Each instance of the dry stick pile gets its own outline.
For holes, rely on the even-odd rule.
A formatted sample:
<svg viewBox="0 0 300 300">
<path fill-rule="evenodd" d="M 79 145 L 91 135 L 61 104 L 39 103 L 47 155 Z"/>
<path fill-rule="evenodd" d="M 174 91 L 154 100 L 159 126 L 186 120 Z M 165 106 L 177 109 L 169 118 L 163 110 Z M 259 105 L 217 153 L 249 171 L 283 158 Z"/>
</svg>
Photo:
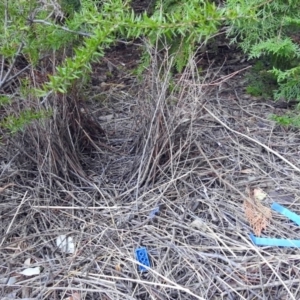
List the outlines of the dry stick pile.
<svg viewBox="0 0 300 300">
<path fill-rule="evenodd" d="M 22 140 L 18 139 L 18 148 L 2 149 L 1 180 L 2 186 L 14 182 L 2 192 L 0 204 L 1 214 L 0 269 L 1 297 L 41 299 L 75 299 L 79 294 L 82 299 L 300 299 L 297 250 L 271 247 L 261 248 L 253 246 L 249 239 L 250 228 L 244 215 L 243 204 L 246 188 L 260 187 L 270 193 L 264 204 L 269 207 L 273 200 L 288 206 L 298 212 L 299 174 L 292 166 L 298 166 L 299 134 L 276 126 L 266 119 L 267 107 L 262 103 L 249 104 L 241 98 L 228 101 L 238 86 L 227 89 L 225 83 L 219 84 L 217 91 L 205 87 L 192 62 L 189 69 L 179 79 L 175 90 L 171 94 L 169 88 L 170 70 L 167 61 L 159 64 L 154 58 L 136 97 L 115 95 L 108 102 L 113 103 L 114 117 L 105 124 L 98 125 L 88 106 L 82 108 L 77 97 L 58 99 L 54 116 L 47 124 L 37 123 L 25 132 Z M 299 229 L 276 214 L 264 234 L 273 237 L 297 238 Z M 147 273 L 139 273 L 133 250 L 141 246 L 147 247 L 152 266 Z M 76 248 L 73 254 L 63 253 L 56 244 L 57 237 L 61 234 L 71 236 L 75 241 Z M 39 275 L 28 277 L 18 274 L 29 257 L 32 267 L 41 266 L 42 270 Z M 18 278 L 13 285 L 6 284 L 10 276 Z M 151 211 L 158 207 L 160 213 L 150 219 Z M 109 111 L 108 107 L 102 106 L 102 114 Z M 280 154 L 291 163 L 282 160 Z"/>
</svg>

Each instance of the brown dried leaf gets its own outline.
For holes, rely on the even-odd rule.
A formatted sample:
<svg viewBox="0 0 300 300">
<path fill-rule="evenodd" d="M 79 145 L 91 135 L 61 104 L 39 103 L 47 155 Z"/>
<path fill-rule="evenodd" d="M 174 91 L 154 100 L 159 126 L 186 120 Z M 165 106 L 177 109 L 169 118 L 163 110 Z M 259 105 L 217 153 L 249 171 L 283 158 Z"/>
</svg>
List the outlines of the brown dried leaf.
<svg viewBox="0 0 300 300">
<path fill-rule="evenodd" d="M 262 205 L 262 204 L 258 203 L 255 205 L 250 202 L 252 201 L 245 201 L 244 204 L 245 213 L 246 217 L 256 236 L 260 236 L 263 229 L 267 229 L 266 228 L 270 221 L 272 217 L 271 209 Z"/>
<path fill-rule="evenodd" d="M 115 265 L 115 267 L 116 271 L 121 272 L 122 270 L 122 268 L 120 264 L 119 264 Z"/>
</svg>

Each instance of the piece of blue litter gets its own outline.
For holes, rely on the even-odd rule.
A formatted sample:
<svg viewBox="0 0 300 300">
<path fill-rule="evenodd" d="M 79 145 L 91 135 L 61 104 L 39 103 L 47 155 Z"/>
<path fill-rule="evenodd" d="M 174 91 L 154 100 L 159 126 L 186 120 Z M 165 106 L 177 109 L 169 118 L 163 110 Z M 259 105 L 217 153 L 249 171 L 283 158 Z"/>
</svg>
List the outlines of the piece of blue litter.
<svg viewBox="0 0 300 300">
<path fill-rule="evenodd" d="M 139 266 L 139 270 L 140 272 L 147 271 L 147 270 L 150 266 L 150 263 L 147 251 L 145 247 L 140 247 L 142 248 L 138 248 L 135 250 L 136 260 L 140 263 Z"/>
<path fill-rule="evenodd" d="M 255 245 L 260 246 L 269 246 L 288 247 L 300 247 L 300 240 L 285 239 L 269 238 L 261 238 L 257 237 L 252 234 L 250 234 L 250 238 Z"/>
<path fill-rule="evenodd" d="M 299 227 L 300 225 L 300 216 L 295 213 L 294 213 L 288 209 L 282 206 L 277 203 L 274 202 L 271 207 L 274 210 L 280 213 L 296 223 Z"/>
<path fill-rule="evenodd" d="M 271 238 L 261 238 L 257 237 L 252 234 L 250 234 L 250 238 L 255 245 L 260 246 L 268 246 L 289 247 L 296 247 L 300 248 L 300 240 L 285 239 Z M 300 226 L 300 216 L 294 213 L 288 209 L 274 202 L 271 207 L 274 210 L 280 213 L 296 223 L 296 224 Z"/>
<path fill-rule="evenodd" d="M 156 207 L 150 212 L 149 217 L 151 219 L 152 219 L 157 215 L 155 214 L 159 213 L 160 209 L 158 205 L 157 207 Z"/>
</svg>

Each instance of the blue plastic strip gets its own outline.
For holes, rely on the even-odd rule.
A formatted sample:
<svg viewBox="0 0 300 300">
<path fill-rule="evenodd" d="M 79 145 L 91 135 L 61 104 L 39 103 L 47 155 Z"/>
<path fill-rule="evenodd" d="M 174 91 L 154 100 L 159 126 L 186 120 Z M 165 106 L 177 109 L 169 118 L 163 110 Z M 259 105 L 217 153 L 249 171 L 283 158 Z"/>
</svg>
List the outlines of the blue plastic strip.
<svg viewBox="0 0 300 300">
<path fill-rule="evenodd" d="M 300 225 L 300 216 L 294 213 L 288 209 L 282 206 L 277 203 L 274 202 L 271 207 L 274 210 L 280 213 L 296 223 L 299 227 Z"/>
<path fill-rule="evenodd" d="M 261 238 L 257 237 L 252 234 L 250 234 L 250 238 L 255 245 L 260 246 L 270 246 L 289 247 L 300 247 L 300 240 L 283 239 L 269 238 Z"/>
<path fill-rule="evenodd" d="M 135 251 L 137 261 L 140 263 L 138 267 L 140 272 L 147 271 L 147 267 L 150 267 L 150 262 L 148 256 L 147 249 L 144 247 L 140 247 L 142 248 L 137 248 Z"/>
<path fill-rule="evenodd" d="M 250 238 L 255 245 L 260 246 L 269 246 L 290 247 L 296 247 L 300 248 L 300 240 L 283 239 L 269 238 L 262 238 L 256 237 L 252 234 L 250 234 Z M 280 213 L 285 216 L 289 219 L 293 221 L 299 226 L 300 226 L 300 216 L 294 213 L 288 209 L 282 206 L 275 202 L 274 202 L 271 207 L 274 210 Z"/>
</svg>

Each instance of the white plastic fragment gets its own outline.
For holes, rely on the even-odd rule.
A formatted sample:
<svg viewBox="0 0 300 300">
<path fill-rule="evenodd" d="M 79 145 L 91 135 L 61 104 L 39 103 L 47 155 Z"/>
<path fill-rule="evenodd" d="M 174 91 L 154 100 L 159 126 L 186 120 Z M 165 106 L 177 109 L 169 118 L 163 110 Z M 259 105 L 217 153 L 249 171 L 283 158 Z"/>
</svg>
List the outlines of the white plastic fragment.
<svg viewBox="0 0 300 300">
<path fill-rule="evenodd" d="M 17 281 L 17 277 L 11 276 L 13 277 L 10 277 L 7 283 L 7 287 L 8 286 L 14 285 Z"/>
<path fill-rule="evenodd" d="M 62 252 L 68 253 L 72 253 L 71 254 L 75 252 L 75 245 L 72 237 L 68 237 L 65 235 L 61 235 L 59 236 L 58 236 L 56 241 L 57 247 L 59 247 L 60 248 Z"/>
<path fill-rule="evenodd" d="M 267 195 L 261 188 L 256 188 L 253 190 L 253 194 L 256 200 L 261 201 L 265 199 Z"/>
<path fill-rule="evenodd" d="M 28 276 L 39 275 L 41 270 L 40 271 L 40 267 L 35 267 L 33 268 L 28 268 L 19 273 L 25 276 Z"/>
<path fill-rule="evenodd" d="M 24 263 L 25 268 L 26 267 L 29 267 L 31 264 L 31 258 L 27 258 Z"/>
<path fill-rule="evenodd" d="M 0 278 L 0 284 L 6 284 L 8 286 L 12 285 L 16 283 L 17 279 L 16 277 L 12 276 L 13 277 L 5 278 Z"/>
<path fill-rule="evenodd" d="M 206 232 L 207 230 L 207 226 L 200 218 L 196 218 L 193 222 L 190 223 L 190 227 L 200 230 L 203 232 Z"/>
</svg>

